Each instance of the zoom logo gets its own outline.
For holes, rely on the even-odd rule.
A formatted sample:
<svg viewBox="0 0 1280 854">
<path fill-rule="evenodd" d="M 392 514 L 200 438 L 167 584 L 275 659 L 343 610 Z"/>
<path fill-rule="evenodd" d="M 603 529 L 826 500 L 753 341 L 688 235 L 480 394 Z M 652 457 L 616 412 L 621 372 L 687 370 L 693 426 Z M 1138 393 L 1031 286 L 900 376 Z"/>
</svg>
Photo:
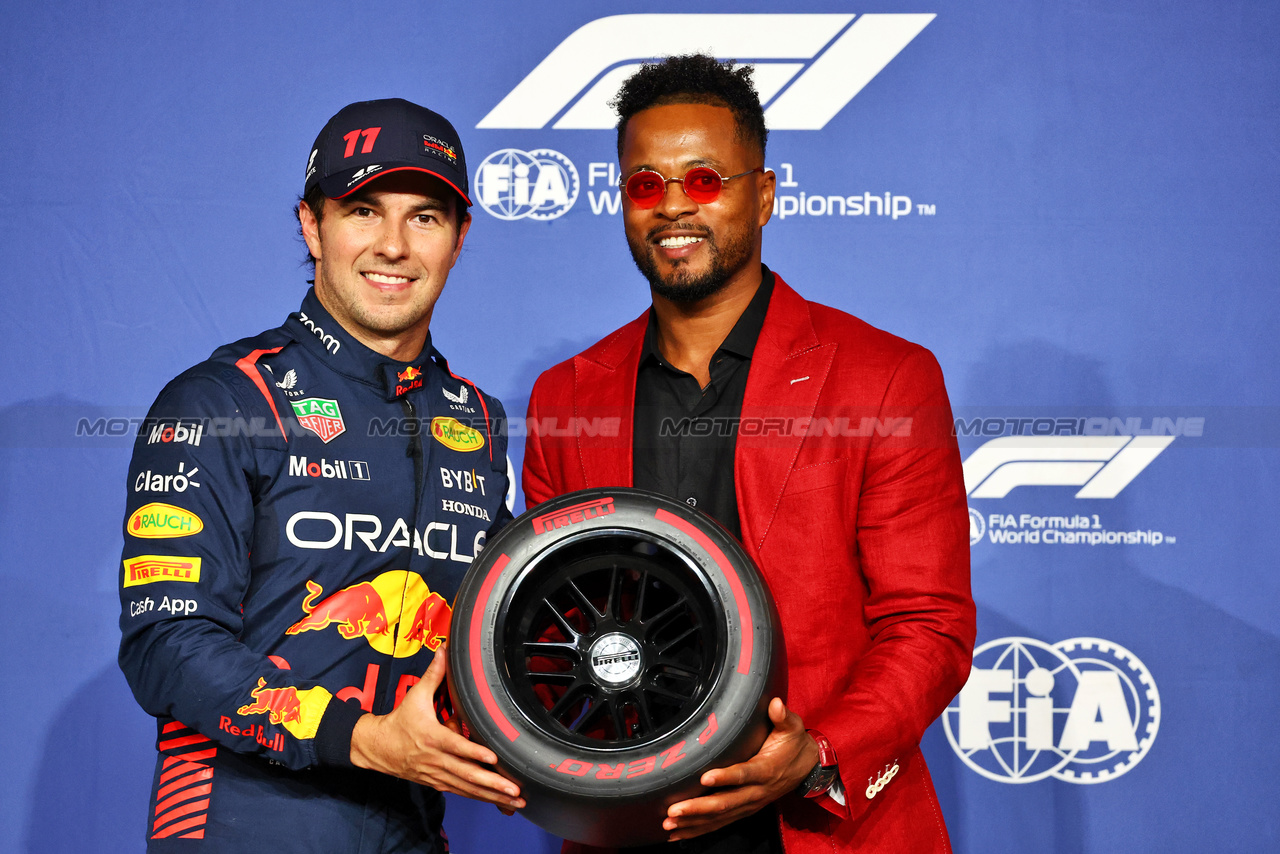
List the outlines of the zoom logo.
<svg viewBox="0 0 1280 854">
<path fill-rule="evenodd" d="M 554 129 L 611 129 L 617 120 L 609 105 L 622 83 L 646 61 L 671 55 L 706 52 L 721 58 L 750 58 L 755 67 L 754 79 L 770 130 L 820 130 L 934 19 L 934 14 L 841 14 L 632 14 L 605 17 L 589 22 L 568 36 L 476 125 L 481 129 L 538 129 L 554 120 Z"/>
<path fill-rule="evenodd" d="M 505 221 L 521 219 L 548 220 L 560 217 L 572 207 L 579 195 L 580 182 L 577 170 L 569 158 L 554 150 L 538 149 L 529 152 L 507 147 L 491 154 L 478 166 L 475 175 L 475 184 L 480 205 L 490 214 Z"/>
<path fill-rule="evenodd" d="M 1097 784 L 1127 773 L 1149 752 L 1158 732 L 1161 713 L 1160 696 L 1149 670 L 1133 653 L 1116 644 L 1096 638 L 1075 638 L 1051 645 L 1035 639 L 1012 637 L 990 641 L 975 649 L 973 667 L 967 683 L 943 715 L 944 730 L 953 749 L 967 766 L 988 779 L 1008 783 L 1032 783 L 1049 777 L 1080 784 Z"/>
</svg>

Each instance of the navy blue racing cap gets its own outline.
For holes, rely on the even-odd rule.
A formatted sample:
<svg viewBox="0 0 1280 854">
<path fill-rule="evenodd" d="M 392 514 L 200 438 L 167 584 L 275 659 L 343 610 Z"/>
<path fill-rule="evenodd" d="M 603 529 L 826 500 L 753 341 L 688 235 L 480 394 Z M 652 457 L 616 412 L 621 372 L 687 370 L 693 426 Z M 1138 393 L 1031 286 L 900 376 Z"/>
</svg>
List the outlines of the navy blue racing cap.
<svg viewBox="0 0 1280 854">
<path fill-rule="evenodd" d="M 415 170 L 436 176 L 453 188 L 469 207 L 467 170 L 461 142 L 452 124 L 439 114 L 402 98 L 357 102 L 346 106 L 329 120 L 315 141 L 307 163 L 304 195 L 318 185 L 325 197 L 337 199 L 348 195 L 375 178 L 394 171 Z"/>
</svg>

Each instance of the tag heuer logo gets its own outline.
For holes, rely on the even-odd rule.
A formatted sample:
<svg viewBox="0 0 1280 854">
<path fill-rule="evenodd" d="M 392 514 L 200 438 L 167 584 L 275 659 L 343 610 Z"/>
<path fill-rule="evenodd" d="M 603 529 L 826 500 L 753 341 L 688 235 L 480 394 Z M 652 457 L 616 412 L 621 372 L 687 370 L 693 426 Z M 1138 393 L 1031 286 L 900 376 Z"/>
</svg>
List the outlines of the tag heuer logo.
<svg viewBox="0 0 1280 854">
<path fill-rule="evenodd" d="M 297 401 L 290 401 L 299 422 L 302 426 L 319 436 L 325 444 L 346 431 L 337 400 L 314 398 L 308 398 Z"/>
</svg>

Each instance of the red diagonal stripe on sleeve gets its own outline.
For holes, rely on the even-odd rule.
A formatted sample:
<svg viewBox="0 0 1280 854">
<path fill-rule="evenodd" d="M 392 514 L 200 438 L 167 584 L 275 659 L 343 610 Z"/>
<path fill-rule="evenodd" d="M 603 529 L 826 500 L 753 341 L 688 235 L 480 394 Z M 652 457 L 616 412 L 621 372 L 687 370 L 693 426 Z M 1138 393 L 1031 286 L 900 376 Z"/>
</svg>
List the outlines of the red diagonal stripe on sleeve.
<svg viewBox="0 0 1280 854">
<path fill-rule="evenodd" d="M 157 800 L 167 797 L 171 793 L 201 781 L 210 779 L 213 775 L 213 769 L 206 766 L 190 765 L 190 770 L 197 771 L 194 775 L 187 774 L 179 777 L 156 791 Z"/>
<path fill-rule="evenodd" d="M 158 749 L 161 751 L 169 750 L 190 745 L 209 742 L 211 740 L 205 736 L 198 734 L 186 736 L 159 742 Z"/>
<path fill-rule="evenodd" d="M 179 764 L 168 768 L 162 772 L 159 782 L 166 783 L 175 777 L 185 775 L 197 770 L 209 768 L 209 766 L 202 763 L 190 762 L 182 762 Z"/>
<path fill-rule="evenodd" d="M 180 816 L 188 814 L 196 810 L 190 802 L 182 806 L 177 805 L 197 797 L 204 797 L 203 801 L 194 803 L 203 803 L 206 807 L 208 803 L 208 796 L 211 792 L 212 784 L 207 783 L 200 786 L 193 787 L 158 803 L 155 811 L 157 828 L 162 824 L 166 823 Z"/>
<path fill-rule="evenodd" d="M 158 839 L 167 837 L 196 826 L 200 826 L 204 825 L 207 819 L 207 814 L 201 812 L 201 814 L 193 816 L 182 821 L 176 822 L 162 830 L 153 833 L 151 838 Z M 208 803 L 208 799 L 200 803 L 202 809 L 207 809 Z"/>
<path fill-rule="evenodd" d="M 173 721 L 162 728 L 162 733 L 166 734 L 179 729 L 189 729 L 186 725 L 178 721 Z"/>
</svg>

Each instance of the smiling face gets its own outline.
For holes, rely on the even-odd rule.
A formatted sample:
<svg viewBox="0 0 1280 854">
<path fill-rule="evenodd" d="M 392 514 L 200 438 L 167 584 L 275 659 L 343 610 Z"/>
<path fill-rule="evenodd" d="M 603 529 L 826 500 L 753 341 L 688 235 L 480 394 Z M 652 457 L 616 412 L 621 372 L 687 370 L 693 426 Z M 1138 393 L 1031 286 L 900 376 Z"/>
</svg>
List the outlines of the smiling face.
<svg viewBox="0 0 1280 854">
<path fill-rule="evenodd" d="M 436 301 L 459 254 L 470 223 L 470 214 L 455 215 L 454 206 L 460 204 L 453 190 L 436 177 L 415 172 L 396 172 L 373 181 L 346 198 L 324 200 L 323 216 L 318 220 L 304 203 L 299 210 L 303 234 L 312 255 L 316 258 L 315 289 L 320 302 L 348 332 L 371 349 L 401 359 L 413 359 L 420 352 Z"/>
<path fill-rule="evenodd" d="M 761 247 L 761 229 L 771 216 L 775 179 L 771 172 L 747 174 L 724 183 L 717 199 L 701 205 L 690 200 L 679 183 L 668 183 L 664 198 L 653 208 L 639 208 L 623 194 L 624 223 L 631 254 L 656 295 L 681 303 L 697 302 L 720 291 L 740 279 L 758 281 Z M 729 108 L 704 104 L 669 104 L 645 109 L 632 116 L 626 126 L 621 162 L 623 180 L 642 170 L 652 170 L 667 178 L 682 178 L 691 167 L 706 166 L 727 177 L 761 166 L 761 153 L 738 137 L 737 126 Z"/>
</svg>

